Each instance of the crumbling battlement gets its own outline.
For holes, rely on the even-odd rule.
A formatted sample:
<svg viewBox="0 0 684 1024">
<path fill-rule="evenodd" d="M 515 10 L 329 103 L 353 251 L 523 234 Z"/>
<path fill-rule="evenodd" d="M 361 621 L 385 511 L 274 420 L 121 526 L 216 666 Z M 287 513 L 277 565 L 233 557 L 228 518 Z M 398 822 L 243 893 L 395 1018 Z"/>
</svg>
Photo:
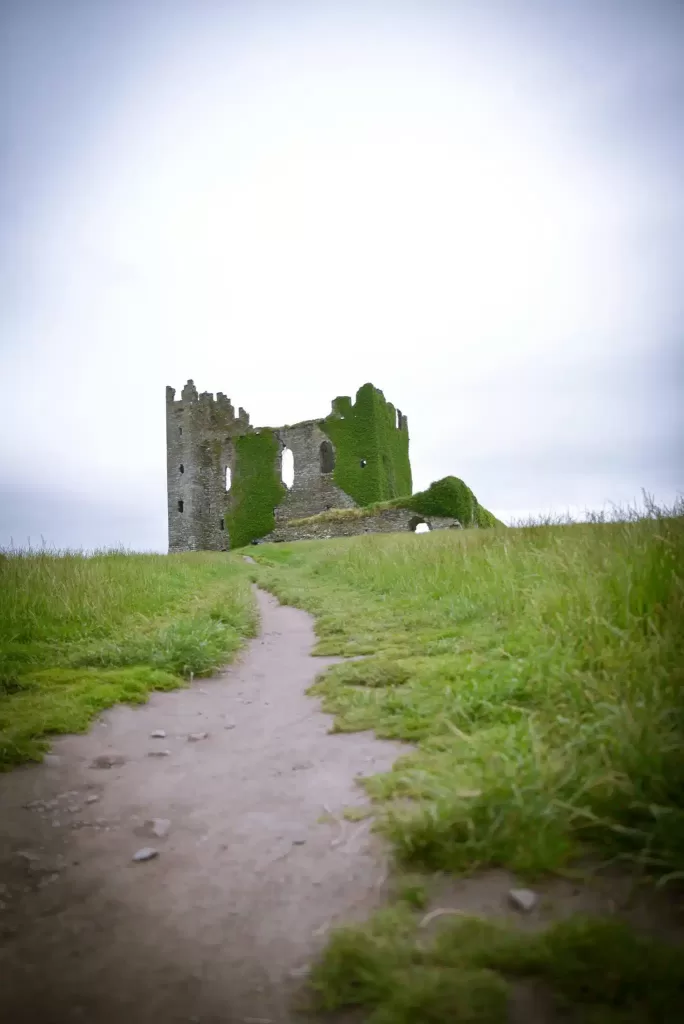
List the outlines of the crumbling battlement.
<svg viewBox="0 0 684 1024">
<path fill-rule="evenodd" d="M 263 537 L 291 519 L 312 516 L 333 508 L 351 508 L 412 493 L 407 418 L 386 401 L 381 391 L 368 384 L 358 390 L 355 402 L 345 396 L 335 398 L 328 418 L 275 428 L 253 428 L 245 409 L 239 408 L 237 417 L 230 399 L 223 393 L 198 393 L 193 381 L 189 380 L 176 401 L 174 388 L 166 388 L 167 472 L 169 551 L 226 550 Z M 294 481 L 289 489 L 282 481 L 282 454 L 287 448 L 294 454 Z"/>
</svg>

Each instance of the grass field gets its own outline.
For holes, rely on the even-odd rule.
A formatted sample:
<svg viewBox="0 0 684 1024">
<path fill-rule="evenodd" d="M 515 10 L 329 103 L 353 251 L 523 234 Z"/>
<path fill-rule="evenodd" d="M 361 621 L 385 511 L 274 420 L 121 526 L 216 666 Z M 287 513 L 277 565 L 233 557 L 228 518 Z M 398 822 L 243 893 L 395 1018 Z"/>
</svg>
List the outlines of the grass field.
<svg viewBox="0 0 684 1024">
<path fill-rule="evenodd" d="M 240 565 L 221 556 L 201 554 L 166 556 L 112 552 L 95 555 L 0 552 L 0 771 L 25 760 L 40 759 L 52 734 L 84 731 L 96 713 L 118 701 L 143 702 L 151 690 L 176 688 L 191 676 L 207 675 L 230 660 L 244 638 L 255 634 L 257 622 L 248 582 Z"/>
<path fill-rule="evenodd" d="M 499 865 L 530 879 L 569 868 L 584 854 L 601 863 L 617 862 L 678 894 L 684 877 L 684 518 L 681 507 L 660 511 L 652 506 L 624 521 L 528 524 L 518 528 L 369 536 L 249 548 L 258 564 L 247 567 L 239 553 L 160 556 L 111 553 L 94 556 L 7 553 L 0 556 L 0 769 L 41 755 L 52 733 L 84 730 L 98 711 L 118 701 L 144 701 L 150 690 L 176 687 L 225 663 L 257 626 L 248 578 L 316 616 L 319 654 L 366 655 L 326 671 L 314 686 L 340 730 L 374 729 L 380 736 L 410 741 L 416 748 L 386 773 L 363 780 L 403 867 L 464 873 Z M 541 934 L 521 933 L 481 919 L 451 919 L 429 942 L 416 925 L 424 897 L 419 884 L 404 885 L 396 903 L 362 926 L 336 931 L 312 975 L 311 987 L 320 1008 L 365 1006 L 372 1024 L 440 1024 L 448 1020 L 501 1024 L 508 1020 L 509 985 L 543 985 L 569 1007 L 567 1020 L 605 1024 L 676 1021 L 684 998 L 684 957 L 612 920 L 572 919 Z"/>
<path fill-rule="evenodd" d="M 684 519 L 679 508 L 661 513 L 651 507 L 646 516 L 615 522 L 529 526 L 516 529 L 371 536 L 256 547 L 253 578 L 284 601 L 310 610 L 317 618 L 318 653 L 368 656 L 327 670 L 314 687 L 341 730 L 374 729 L 379 736 L 410 741 L 418 747 L 386 773 L 364 781 L 379 810 L 378 819 L 404 867 L 464 872 L 500 865 L 532 880 L 547 872 L 562 871 L 586 853 L 601 862 L 619 861 L 665 885 L 679 886 L 684 876 Z M 452 952 L 426 953 L 393 921 L 392 911 L 360 929 L 346 929 L 334 936 L 314 978 L 322 1007 L 362 1004 L 374 1007 L 373 1024 L 448 1020 L 444 1008 L 464 1004 L 460 1021 L 506 1021 L 501 956 L 508 957 L 508 974 L 541 978 L 584 1006 L 581 1021 L 675 1020 L 663 1013 L 663 992 L 684 997 L 684 975 L 665 950 L 637 939 L 623 926 L 579 921 L 535 941 L 490 933 L 491 955 L 467 953 L 478 922 L 453 926 L 443 940 Z M 602 969 L 612 981 L 598 983 Z"/>
</svg>

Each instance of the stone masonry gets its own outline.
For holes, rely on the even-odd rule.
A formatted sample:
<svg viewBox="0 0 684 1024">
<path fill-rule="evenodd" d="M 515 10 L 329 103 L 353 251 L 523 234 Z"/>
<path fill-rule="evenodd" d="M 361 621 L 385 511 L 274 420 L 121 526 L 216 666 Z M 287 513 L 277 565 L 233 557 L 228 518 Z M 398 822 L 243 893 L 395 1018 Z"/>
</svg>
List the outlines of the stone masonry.
<svg viewBox="0 0 684 1024">
<path fill-rule="evenodd" d="M 226 468 L 234 469 L 234 438 L 252 430 L 247 413 L 240 407 L 236 418 L 230 399 L 218 392 L 215 400 L 211 393 L 198 394 L 193 381 L 189 380 L 182 391 L 180 400 L 175 401 L 175 389 L 166 387 L 167 483 L 169 552 L 193 550 L 227 550 L 229 544 L 224 522 L 227 503 L 226 484 Z"/>
</svg>

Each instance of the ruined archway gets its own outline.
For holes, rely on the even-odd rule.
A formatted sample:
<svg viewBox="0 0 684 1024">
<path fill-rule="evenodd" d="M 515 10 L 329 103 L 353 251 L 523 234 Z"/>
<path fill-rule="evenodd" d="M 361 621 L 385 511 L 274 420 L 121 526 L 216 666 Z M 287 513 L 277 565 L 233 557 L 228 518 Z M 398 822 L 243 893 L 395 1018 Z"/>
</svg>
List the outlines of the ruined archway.
<svg viewBox="0 0 684 1024">
<path fill-rule="evenodd" d="M 420 516 L 414 516 L 409 522 L 408 526 L 411 531 L 415 533 L 423 533 L 430 532 L 430 526 L 429 522 Z"/>
<path fill-rule="evenodd" d="M 335 455 L 332 443 L 328 439 L 321 442 L 319 450 L 320 460 L 320 470 L 321 474 L 327 474 L 333 472 L 335 465 Z"/>
</svg>

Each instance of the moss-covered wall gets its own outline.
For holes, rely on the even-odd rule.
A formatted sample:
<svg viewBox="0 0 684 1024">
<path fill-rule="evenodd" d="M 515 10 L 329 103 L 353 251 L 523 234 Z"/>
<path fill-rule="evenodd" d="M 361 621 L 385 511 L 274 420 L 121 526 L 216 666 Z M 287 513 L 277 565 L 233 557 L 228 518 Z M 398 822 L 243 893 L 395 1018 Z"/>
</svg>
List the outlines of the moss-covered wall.
<svg viewBox="0 0 684 1024">
<path fill-rule="evenodd" d="M 480 505 L 471 489 L 460 479 L 452 476 L 448 476 L 432 483 L 428 489 L 413 495 L 401 503 L 406 507 L 427 516 L 442 516 L 456 518 L 464 527 L 477 526 L 482 528 L 506 525 L 499 521 L 487 510 Z"/>
<path fill-rule="evenodd" d="M 230 506 L 225 518 L 231 548 L 241 547 L 271 532 L 275 527 L 274 509 L 282 499 L 287 490 L 278 474 L 278 456 L 280 446 L 273 430 L 264 428 L 237 438 L 235 442 L 235 467 L 230 495 Z"/>
<path fill-rule="evenodd" d="M 336 460 L 333 476 L 336 484 L 362 506 L 412 493 L 412 482 L 408 448 L 409 438 L 406 420 L 402 416 L 398 427 L 395 407 L 386 401 L 382 392 L 369 383 L 358 390 L 354 404 L 349 397 L 340 397 L 334 400 L 332 413 L 320 423 L 321 428 L 330 438 L 335 446 Z"/>
</svg>

